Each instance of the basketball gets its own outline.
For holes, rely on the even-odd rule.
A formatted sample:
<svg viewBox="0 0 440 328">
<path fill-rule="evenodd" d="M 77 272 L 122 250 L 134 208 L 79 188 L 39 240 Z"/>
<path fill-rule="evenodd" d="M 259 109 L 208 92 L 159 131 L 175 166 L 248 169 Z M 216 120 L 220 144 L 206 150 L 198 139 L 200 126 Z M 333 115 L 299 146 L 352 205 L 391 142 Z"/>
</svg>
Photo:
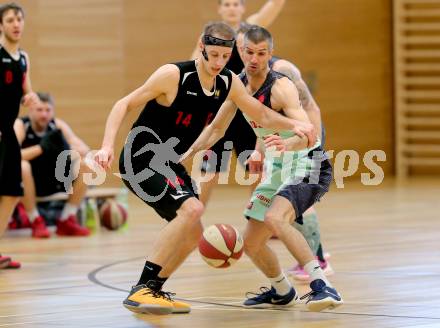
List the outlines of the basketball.
<svg viewBox="0 0 440 328">
<path fill-rule="evenodd" d="M 205 229 L 199 243 L 199 252 L 206 263 L 211 266 L 217 268 L 225 268 L 229 267 L 237 261 L 241 256 L 243 252 L 243 239 L 236 228 L 227 224 L 215 224 Z"/>
<path fill-rule="evenodd" d="M 114 200 L 108 198 L 102 205 L 100 209 L 100 216 L 101 224 L 105 227 L 110 230 L 117 230 L 126 222 L 127 218 L 127 212 L 124 207 Z"/>
</svg>

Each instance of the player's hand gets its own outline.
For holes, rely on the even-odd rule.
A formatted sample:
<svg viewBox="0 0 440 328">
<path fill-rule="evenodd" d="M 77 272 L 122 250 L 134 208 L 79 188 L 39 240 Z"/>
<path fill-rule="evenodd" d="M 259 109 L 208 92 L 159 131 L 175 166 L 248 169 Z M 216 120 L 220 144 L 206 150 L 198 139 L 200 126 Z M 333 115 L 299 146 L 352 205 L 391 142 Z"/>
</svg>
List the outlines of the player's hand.
<svg viewBox="0 0 440 328">
<path fill-rule="evenodd" d="M 270 135 L 265 138 L 264 137 L 264 142 L 266 149 L 271 149 L 277 151 L 283 152 L 287 150 L 287 148 L 284 140 L 278 135 Z"/>
<path fill-rule="evenodd" d="M 293 128 L 293 132 L 302 138 L 302 137 L 306 136 L 308 139 L 308 143 L 307 147 L 310 148 L 316 143 L 317 137 L 316 131 L 312 123 L 304 122 L 295 120 L 295 127 Z"/>
<path fill-rule="evenodd" d="M 38 96 L 35 92 L 30 92 L 23 96 L 22 100 L 22 104 L 26 107 L 34 106 L 36 105 L 40 105 L 41 103 L 41 102 Z"/>
<path fill-rule="evenodd" d="M 64 150 L 70 149 L 69 148 L 69 147 L 63 136 L 63 135 L 61 131 L 62 130 L 56 129 L 46 133 L 42 138 L 40 142 L 40 145 L 44 153 L 50 154 L 57 155 Z"/>
<path fill-rule="evenodd" d="M 264 158 L 262 154 L 257 150 L 254 150 L 254 151 L 249 157 L 245 164 L 247 164 L 249 168 L 249 173 L 261 173 L 263 170 L 263 164 Z"/>
<path fill-rule="evenodd" d="M 114 157 L 114 151 L 112 148 L 108 148 L 102 147 L 94 156 L 94 158 L 95 162 L 99 164 L 102 168 L 106 170 L 111 168 L 111 165 L 113 161 Z"/>
</svg>

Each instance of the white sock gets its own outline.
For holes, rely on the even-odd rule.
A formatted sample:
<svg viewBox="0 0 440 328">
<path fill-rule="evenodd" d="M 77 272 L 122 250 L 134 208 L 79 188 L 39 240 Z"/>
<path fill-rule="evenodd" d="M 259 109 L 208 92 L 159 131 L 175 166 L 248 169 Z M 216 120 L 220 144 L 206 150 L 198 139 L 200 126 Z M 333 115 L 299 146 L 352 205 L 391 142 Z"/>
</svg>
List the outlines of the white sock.
<svg viewBox="0 0 440 328">
<path fill-rule="evenodd" d="M 285 295 L 289 293 L 292 287 L 292 286 L 289 281 L 286 277 L 283 272 L 278 276 L 273 278 L 269 278 L 271 285 L 276 291 L 277 295 Z"/>
<path fill-rule="evenodd" d="M 66 203 L 61 214 L 60 219 L 61 221 L 65 221 L 66 220 L 72 215 L 76 215 L 78 210 L 78 206 L 70 204 L 71 203 Z"/>
<path fill-rule="evenodd" d="M 38 212 L 37 208 L 33 208 L 31 211 L 27 212 L 28 217 L 30 222 L 33 223 L 38 216 L 40 216 L 39 212 Z"/>
<path fill-rule="evenodd" d="M 318 260 L 312 260 L 304 266 L 304 270 L 310 275 L 312 281 L 319 279 L 323 280 L 327 286 L 332 287 L 331 283 L 329 282 L 319 264 Z"/>
</svg>

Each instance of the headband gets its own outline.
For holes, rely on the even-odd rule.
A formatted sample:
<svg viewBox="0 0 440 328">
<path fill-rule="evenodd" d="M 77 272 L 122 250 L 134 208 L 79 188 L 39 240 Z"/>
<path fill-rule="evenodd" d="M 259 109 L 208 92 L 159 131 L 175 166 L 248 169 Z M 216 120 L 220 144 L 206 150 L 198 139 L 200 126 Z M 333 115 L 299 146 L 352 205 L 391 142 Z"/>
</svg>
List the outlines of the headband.
<svg viewBox="0 0 440 328">
<path fill-rule="evenodd" d="M 235 41 L 235 39 L 227 40 L 215 37 L 208 35 L 204 35 L 203 38 L 203 44 L 206 45 L 213 45 L 217 46 L 230 47 L 230 48 L 234 47 Z"/>
</svg>

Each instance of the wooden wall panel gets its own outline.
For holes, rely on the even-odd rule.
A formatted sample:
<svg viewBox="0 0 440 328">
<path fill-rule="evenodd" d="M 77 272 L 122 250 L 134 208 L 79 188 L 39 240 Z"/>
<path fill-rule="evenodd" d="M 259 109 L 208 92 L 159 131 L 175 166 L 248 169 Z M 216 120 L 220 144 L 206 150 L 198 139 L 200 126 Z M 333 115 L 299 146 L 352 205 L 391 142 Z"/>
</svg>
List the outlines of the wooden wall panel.
<svg viewBox="0 0 440 328">
<path fill-rule="evenodd" d="M 122 13 L 123 9 L 122 2 L 117 0 L 39 0 L 22 2 L 26 10 L 26 26 L 24 47 L 29 53 L 31 57 L 32 80 L 34 85 L 34 90 L 49 91 L 55 98 L 57 116 L 67 121 L 78 135 L 93 149 L 99 148 L 102 138 L 105 119 L 113 103 L 124 94 L 124 65 Z M 118 180 L 112 177 L 109 181 L 112 185 Z"/>
<path fill-rule="evenodd" d="M 327 1 L 311 0 L 309 1 L 290 1 L 280 18 L 274 25 L 272 29 L 276 42 L 276 53 L 295 62 L 303 72 L 306 79 L 310 83 L 322 112 L 323 120 L 328 132 L 327 149 L 338 151 L 345 149 L 353 149 L 362 154 L 371 149 L 381 149 L 386 152 L 388 161 L 383 165 L 386 173 L 391 173 L 393 169 L 392 65 L 391 60 L 391 2 L 386 0 L 360 0 L 356 1 L 344 0 Z"/>
<path fill-rule="evenodd" d="M 440 74 L 439 70 L 440 54 L 437 50 L 440 48 L 440 0 L 415 1 L 411 0 L 394 0 L 394 33 L 395 95 L 397 174 L 398 177 L 405 178 L 409 175 L 421 173 L 440 174 L 440 104 L 439 92 L 440 86 Z"/>
<path fill-rule="evenodd" d="M 73 128 L 91 147 L 95 148 L 99 146 L 102 135 L 101 127 L 113 102 L 123 94 L 123 83 L 124 67 L 122 31 L 123 27 L 121 17 L 122 5 L 120 0 L 74 0 L 40 0 L 33 2 L 34 11 L 26 13 L 33 19 L 31 28 L 32 36 L 29 52 L 31 56 L 32 70 L 32 78 L 35 90 L 49 91 L 54 95 L 56 102 L 57 114 L 71 124 Z"/>
</svg>

